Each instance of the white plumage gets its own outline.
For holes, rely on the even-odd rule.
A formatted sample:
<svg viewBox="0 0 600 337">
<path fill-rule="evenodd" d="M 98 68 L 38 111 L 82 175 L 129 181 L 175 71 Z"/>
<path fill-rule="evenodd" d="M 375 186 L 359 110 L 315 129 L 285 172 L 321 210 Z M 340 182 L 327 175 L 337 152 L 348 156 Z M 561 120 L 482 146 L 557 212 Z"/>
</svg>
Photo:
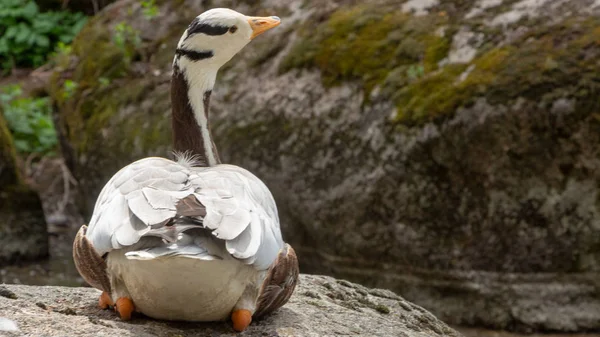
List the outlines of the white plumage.
<svg viewBox="0 0 600 337">
<path fill-rule="evenodd" d="M 228 254 L 253 266 L 258 270 L 266 270 L 276 258 L 278 252 L 283 246 L 276 206 L 271 193 L 261 180 L 243 168 L 231 165 L 220 165 L 209 167 L 192 167 L 184 161 L 176 162 L 161 158 L 145 158 L 123 168 L 106 184 L 99 197 L 86 235 L 100 256 L 115 250 L 135 247 L 142 238 L 156 236 L 164 239 L 157 246 L 144 248 L 143 252 L 128 252 L 128 258 L 148 259 L 167 255 L 206 259 L 223 258 Z M 177 213 L 177 205 L 180 200 L 193 195 L 205 209 L 205 216 L 187 217 Z M 210 252 L 204 245 L 218 245 L 220 241 L 225 243 L 225 250 L 214 249 Z M 213 237 L 205 236 L 209 229 Z"/>
</svg>

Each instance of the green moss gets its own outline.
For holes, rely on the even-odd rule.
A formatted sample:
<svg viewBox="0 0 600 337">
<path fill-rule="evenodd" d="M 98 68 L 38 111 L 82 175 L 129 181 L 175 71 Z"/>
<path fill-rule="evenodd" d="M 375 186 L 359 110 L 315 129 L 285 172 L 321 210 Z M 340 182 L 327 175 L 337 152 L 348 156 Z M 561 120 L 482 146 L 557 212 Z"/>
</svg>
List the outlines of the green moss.
<svg viewBox="0 0 600 337">
<path fill-rule="evenodd" d="M 445 58 L 446 58 L 449 52 L 451 44 L 449 39 L 438 36 L 430 36 L 426 42 L 427 46 L 424 56 L 425 71 L 429 72 L 438 69 L 438 63 Z"/>
<path fill-rule="evenodd" d="M 307 303 L 314 306 L 320 308 L 327 308 L 327 306 L 323 301 L 309 300 L 305 302 Z"/>
<path fill-rule="evenodd" d="M 397 120 L 407 123 L 426 121 L 454 112 L 456 108 L 468 102 L 470 98 L 486 94 L 490 85 L 496 81 L 498 72 L 510 53 L 511 48 L 502 48 L 493 50 L 479 58 L 469 67 L 465 65 L 449 65 L 440 70 L 399 89 L 394 97 L 398 109 Z"/>
<path fill-rule="evenodd" d="M 412 84 L 401 87 L 395 92 L 393 97 L 397 105 L 397 119 L 404 122 L 408 122 L 416 120 L 420 120 L 441 114 L 446 111 L 454 109 L 462 97 L 456 90 L 454 82 L 460 74 L 466 68 L 463 66 L 447 67 L 440 71 L 425 77 Z"/>
<path fill-rule="evenodd" d="M 391 312 L 390 308 L 385 305 L 377 303 L 371 302 L 368 298 L 362 297 L 363 298 L 358 298 L 358 302 L 365 306 L 383 314 L 388 314 Z"/>
<path fill-rule="evenodd" d="M 127 73 L 127 64 L 124 51 L 116 46 L 113 40 L 113 32 L 106 17 L 97 17 L 92 20 L 81 32 L 74 41 L 73 46 L 73 52 L 80 60 L 73 74 L 72 79 L 84 86 L 88 86 L 92 87 L 96 85 L 98 78 L 102 77 L 110 79 L 122 77 Z"/>
<path fill-rule="evenodd" d="M 593 20 L 570 19 L 557 25 L 543 26 L 532 31 L 510 45 L 492 49 L 479 55 L 469 66 L 448 66 L 400 89 L 396 98 L 398 109 L 397 121 L 411 124 L 434 120 L 453 114 L 457 107 L 468 105 L 480 97 L 485 97 L 491 104 L 508 104 L 520 97 L 527 98 L 549 107 L 559 97 L 577 98 L 580 104 L 591 101 L 596 102 L 595 94 L 600 88 L 600 64 L 597 60 L 600 55 L 600 29 Z M 470 72 L 464 73 L 467 68 Z"/>
<path fill-rule="evenodd" d="M 1 107 L 0 108 L 0 165 L 3 169 L 0 169 L 0 186 L 6 187 L 8 185 L 16 184 L 21 184 L 22 181 L 16 165 L 16 152 L 11 134 L 5 121 Z"/>
<path fill-rule="evenodd" d="M 144 78 L 128 78 L 130 64 L 122 48 L 115 46 L 113 39 L 113 32 L 109 25 L 110 18 L 105 15 L 100 15 L 91 20 L 84 28 L 73 42 L 72 51 L 73 57 L 79 60 L 73 69 L 68 69 L 67 65 L 61 66 L 53 76 L 50 92 L 52 97 L 59 107 L 67 136 L 77 153 L 84 153 L 90 146 L 94 146 L 98 133 L 122 107 L 143 99 L 144 95 L 153 86 L 152 79 Z M 64 84 L 68 82 L 75 84 L 69 88 Z"/>
<path fill-rule="evenodd" d="M 307 291 L 303 293 L 302 294 L 302 295 L 315 299 L 320 299 L 321 297 L 315 292 L 311 291 Z"/>
<path fill-rule="evenodd" d="M 72 51 L 73 57 L 80 60 L 72 70 L 68 64 L 61 65 L 53 75 L 49 91 L 52 98 L 59 108 L 67 138 L 78 148 L 86 136 L 85 132 L 87 123 L 90 117 L 96 113 L 98 107 L 103 103 L 89 97 L 90 93 L 95 93 L 101 85 L 99 79 L 104 78 L 110 80 L 115 74 L 109 70 L 116 69 L 121 73 L 124 71 L 121 59 L 122 55 L 110 42 L 110 34 L 106 20 L 101 17 L 94 17 L 82 30 L 73 42 Z M 69 87 L 65 86 L 65 82 L 74 83 Z"/>
<path fill-rule="evenodd" d="M 416 76 L 420 76 L 420 72 L 426 73 L 437 68 L 437 63 L 446 56 L 450 43 L 445 37 L 436 35 L 435 28 L 444 25 L 447 20 L 445 16 L 433 15 L 417 18 L 394 9 L 361 5 L 354 7 L 342 9 L 332 14 L 329 20 L 318 27 L 307 27 L 300 32 L 302 37 L 282 63 L 280 71 L 284 72 L 293 68 L 314 67 L 321 69 L 325 86 L 332 86 L 348 80 L 361 80 L 367 95 L 375 86 L 383 84 L 391 73 L 410 79 L 410 69 L 417 69 Z"/>
<path fill-rule="evenodd" d="M 375 307 L 375 310 L 383 314 L 389 314 L 391 312 L 390 308 L 386 306 L 381 304 L 377 304 Z"/>
<path fill-rule="evenodd" d="M 358 6 L 339 10 L 315 30 L 313 26 L 300 31 L 300 39 L 282 63 L 280 71 L 284 72 L 296 68 L 316 68 L 321 71 L 324 86 L 334 86 L 346 81 L 361 81 L 367 96 L 374 87 L 380 86 L 382 95 L 392 100 L 397 106 L 396 122 L 409 126 L 431 121 L 439 121 L 453 115 L 457 108 L 468 105 L 483 96 L 492 104 L 509 104 L 521 97 L 549 105 L 559 97 L 575 98 L 589 109 L 598 109 L 596 95 L 600 87 L 600 28 L 594 19 L 572 18 L 553 25 L 536 24 L 528 33 L 505 46 L 484 45 L 474 60 L 469 64 L 438 67 L 439 61 L 447 56 L 450 45 L 452 26 L 447 28 L 445 35 L 433 33 L 440 27 L 451 24 L 444 15 L 434 14 L 418 18 L 384 8 Z"/>
</svg>

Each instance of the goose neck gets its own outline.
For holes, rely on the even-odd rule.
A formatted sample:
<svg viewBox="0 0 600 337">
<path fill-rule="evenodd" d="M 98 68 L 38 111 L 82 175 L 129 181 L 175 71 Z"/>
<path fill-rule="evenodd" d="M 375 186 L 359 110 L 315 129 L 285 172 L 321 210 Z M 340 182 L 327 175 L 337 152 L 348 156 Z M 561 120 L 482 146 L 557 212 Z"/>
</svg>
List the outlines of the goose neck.
<svg viewBox="0 0 600 337">
<path fill-rule="evenodd" d="M 171 89 L 171 98 L 172 102 L 174 151 L 196 156 L 199 162 L 207 166 L 213 166 L 221 163 L 212 137 L 209 120 L 210 99 L 216 76 L 216 72 L 209 69 L 188 69 L 188 71 L 181 71 L 178 67 L 174 67 Z"/>
</svg>

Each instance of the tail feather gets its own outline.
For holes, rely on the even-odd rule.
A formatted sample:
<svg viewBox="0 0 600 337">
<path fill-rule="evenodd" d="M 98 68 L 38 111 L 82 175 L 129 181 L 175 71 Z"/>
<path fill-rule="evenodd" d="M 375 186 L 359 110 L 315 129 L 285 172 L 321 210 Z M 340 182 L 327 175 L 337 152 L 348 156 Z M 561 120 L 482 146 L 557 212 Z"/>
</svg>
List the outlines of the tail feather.
<svg viewBox="0 0 600 337">
<path fill-rule="evenodd" d="M 284 248 L 280 251 L 276 260 L 271 266 L 263 283 L 257 304 L 257 309 L 253 316 L 259 317 L 274 311 L 287 303 L 293 293 L 299 278 L 299 267 L 297 258 L 294 249 L 287 243 Z"/>
<path fill-rule="evenodd" d="M 100 290 L 110 293 L 111 287 L 106 270 L 107 266 L 105 260 L 98 254 L 90 241 L 86 237 L 87 226 L 83 225 L 78 232 L 73 243 L 73 257 L 77 270 L 87 283 Z"/>
<path fill-rule="evenodd" d="M 176 206 L 176 211 L 178 215 L 186 217 L 204 218 L 207 214 L 205 206 L 192 194 L 186 197 L 179 200 Z"/>
</svg>

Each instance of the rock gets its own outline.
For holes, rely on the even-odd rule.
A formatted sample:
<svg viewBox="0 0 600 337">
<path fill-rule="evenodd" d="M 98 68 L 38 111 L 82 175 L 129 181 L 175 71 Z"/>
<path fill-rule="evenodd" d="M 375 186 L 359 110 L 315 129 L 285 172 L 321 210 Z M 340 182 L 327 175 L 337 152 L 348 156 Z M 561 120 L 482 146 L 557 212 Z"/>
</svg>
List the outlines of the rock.
<svg viewBox="0 0 600 337">
<path fill-rule="evenodd" d="M 319 6 L 302 5 L 302 1 L 240 3 L 235 9 L 246 13 L 282 16 L 282 25 L 254 41 L 221 72 L 213 97 L 212 126 L 223 161 L 245 167 L 263 179 L 275 195 L 285 237 L 297 250 L 303 271 L 337 275 L 372 286 L 391 289 L 424 306 L 448 322 L 508 329 L 573 331 L 600 329 L 600 296 L 598 284 L 600 269 L 600 120 L 597 108 L 600 38 L 597 24 L 600 8 L 591 1 L 427 1 L 426 6 L 414 7 L 417 1 L 378 0 L 375 4 L 355 7 L 347 1 L 321 1 Z M 65 151 L 83 189 L 88 215 L 102 186 L 120 167 L 147 155 L 169 156 L 170 143 L 168 90 L 171 58 L 180 34 L 194 16 L 208 8 L 194 1 L 167 2 L 160 7 L 160 16 L 148 21 L 135 1 L 122 0 L 108 7 L 85 28 L 73 45 L 74 54 L 57 67 L 51 90 L 58 105 Z M 113 26 L 124 20 L 141 32 L 142 42 L 131 57 L 112 43 Z M 74 92 L 65 94 L 65 79 L 81 83 Z M 231 7 L 234 1 L 211 1 L 213 7 Z"/>
<path fill-rule="evenodd" d="M 405 300 L 390 291 L 366 288 L 349 282 L 322 276 L 302 275 L 300 283 L 289 303 L 273 314 L 252 324 L 244 335 L 253 336 L 309 336 L 342 335 L 396 336 L 412 337 L 461 336 L 424 309 Z M 15 293 L 18 299 L 0 298 L 0 314 L 16 321 L 22 333 L 34 336 L 177 336 L 236 336 L 229 323 L 209 323 L 201 324 L 157 321 L 138 315 L 130 322 L 121 322 L 113 311 L 99 309 L 96 304 L 100 291 L 90 288 L 43 287 L 7 285 L 7 289 Z"/>
<path fill-rule="evenodd" d="M 13 321 L 5 318 L 0 317 L 0 331 L 15 332 L 19 331 L 17 324 Z"/>
<path fill-rule="evenodd" d="M 20 260 L 29 260 L 48 256 L 48 236 L 41 203 L 37 194 L 24 184 L 16 166 L 16 156 L 12 138 L 0 108 L 0 266 Z"/>
</svg>

